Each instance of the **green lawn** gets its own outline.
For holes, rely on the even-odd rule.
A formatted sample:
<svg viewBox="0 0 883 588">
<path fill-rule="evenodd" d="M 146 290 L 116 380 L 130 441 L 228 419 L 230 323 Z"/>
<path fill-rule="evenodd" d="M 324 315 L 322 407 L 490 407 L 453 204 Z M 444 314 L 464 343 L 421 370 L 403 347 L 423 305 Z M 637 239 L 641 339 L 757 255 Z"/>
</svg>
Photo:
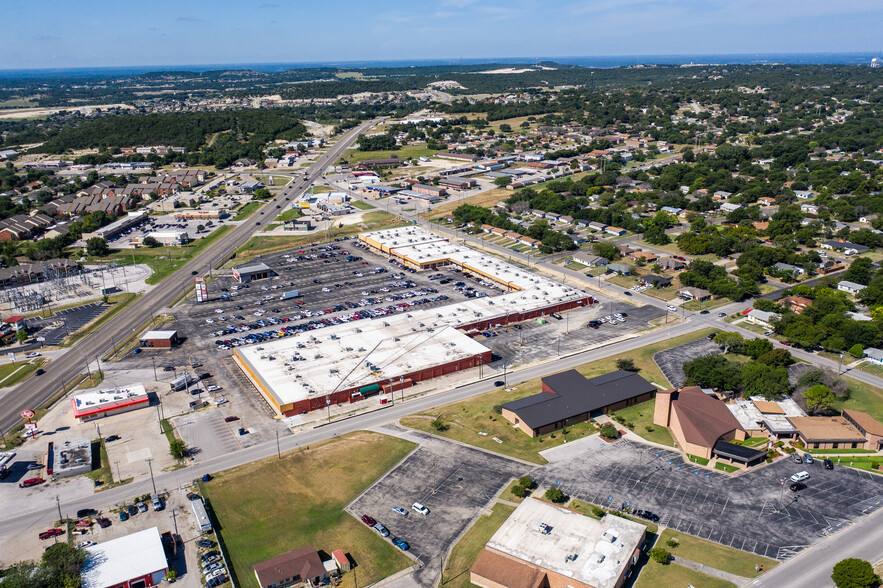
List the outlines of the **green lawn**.
<svg viewBox="0 0 883 588">
<path fill-rule="evenodd" d="M 250 216 L 260 208 L 265 203 L 258 201 L 253 201 L 247 203 L 238 210 L 236 215 L 231 220 L 236 221 L 244 220 Z"/>
<path fill-rule="evenodd" d="M 566 262 L 565 265 L 568 269 L 577 270 L 577 271 L 585 269 L 589 266 L 572 260 Z"/>
<path fill-rule="evenodd" d="M 467 588 L 472 585 L 469 580 L 469 570 L 481 552 L 485 545 L 516 508 L 499 502 L 493 505 L 493 512 L 488 516 L 481 516 L 453 548 L 444 568 L 441 584 L 448 588 Z"/>
<path fill-rule="evenodd" d="M 726 298 L 716 298 L 711 300 L 707 300 L 700 303 L 699 301 L 691 300 L 683 304 L 683 308 L 692 311 L 711 310 L 718 307 L 724 306 L 731 303 L 732 301 Z"/>
<path fill-rule="evenodd" d="M 424 146 L 414 145 L 409 145 L 390 150 L 374 151 L 368 151 L 348 150 L 344 152 L 341 158 L 351 163 L 354 163 L 368 159 L 383 159 L 388 158 L 394 153 L 404 160 L 415 158 L 431 156 L 438 152 Z"/>
<path fill-rule="evenodd" d="M 538 452 L 562 444 L 565 437 L 558 431 L 535 438 L 531 438 L 494 411 L 493 406 L 522 398 L 540 392 L 540 382 L 538 378 L 523 383 L 511 390 L 497 389 L 468 400 L 450 404 L 400 419 L 404 425 L 496 452 L 541 464 L 547 462 Z M 705 329 L 580 366 L 575 369 L 588 378 L 597 376 L 616 370 L 616 359 L 632 359 L 643 377 L 649 381 L 665 386 L 670 385 L 652 358 L 656 352 L 707 336 L 713 329 Z M 570 441 L 596 432 L 587 422 L 567 428 L 567 437 Z M 449 429 L 435 432 L 429 424 L 439 413 Z M 664 438 L 658 427 L 652 432 Z M 644 418 L 652 419 L 652 411 L 648 411 Z M 638 433 L 642 435 L 649 432 L 639 429 Z M 493 437 L 500 439 L 502 443 L 494 442 Z"/>
<path fill-rule="evenodd" d="M 615 411 L 615 414 L 625 420 L 626 423 L 633 425 L 632 430 L 637 434 L 649 441 L 669 446 L 674 446 L 674 442 L 667 428 L 665 427 L 653 424 L 653 417 L 655 406 L 655 398 L 644 402 Z"/>
<path fill-rule="evenodd" d="M 519 481 L 517 479 L 510 483 L 507 487 L 501 494 L 498 499 L 519 503 L 523 501 L 525 497 L 521 497 L 515 496 L 512 492 L 513 488 L 519 485 Z M 532 491 L 529 491 L 528 497 L 532 494 Z"/>
<path fill-rule="evenodd" d="M 28 378 L 41 366 L 47 361 L 44 357 L 31 361 L 19 360 L 14 365 L 11 363 L 0 366 L 0 387 L 5 387 L 14 385 Z"/>
<path fill-rule="evenodd" d="M 297 208 L 290 208 L 277 216 L 276 220 L 283 222 L 291 221 L 300 218 L 303 214 L 301 209 Z"/>
<path fill-rule="evenodd" d="M 769 438 L 763 437 L 750 437 L 741 442 L 741 445 L 749 447 L 756 447 L 765 444 L 769 442 Z"/>
<path fill-rule="evenodd" d="M 696 463 L 703 466 L 708 465 L 708 464 L 710 460 L 709 459 L 693 455 L 688 454 L 689 461 L 693 463 Z"/>
<path fill-rule="evenodd" d="M 593 519 L 600 520 L 600 517 L 595 514 L 594 509 L 600 508 L 595 505 L 578 499 L 573 499 L 568 503 L 567 508 L 581 513 Z"/>
<path fill-rule="evenodd" d="M 840 456 L 831 458 L 835 465 L 846 467 L 851 467 L 878 474 L 883 474 L 883 470 L 878 469 L 883 465 L 883 457 L 877 456 Z"/>
<path fill-rule="evenodd" d="M 649 559 L 642 567 L 633 588 L 667 588 L 671 587 L 686 588 L 690 585 L 694 588 L 736 588 L 736 584 L 714 577 L 674 564 L 664 565 Z"/>
<path fill-rule="evenodd" d="M 719 462 L 715 464 L 715 469 L 730 473 L 734 472 L 739 471 L 740 468 L 727 464 Z"/>
<path fill-rule="evenodd" d="M 343 510 L 344 506 L 409 453 L 416 445 L 404 440 L 367 432 L 357 432 L 340 438 L 286 454 L 281 459 L 269 458 L 219 473 L 213 480 L 201 486 L 218 520 L 220 540 L 224 543 L 239 587 L 258 588 L 252 565 L 295 548 L 310 545 L 327 553 L 339 548 L 351 556 L 356 565 L 359 586 L 367 586 L 410 565 L 411 561 L 390 543 Z M 353 574 L 344 574 L 342 587 L 354 587 Z"/>
<path fill-rule="evenodd" d="M 845 454 L 859 454 L 866 453 L 871 454 L 877 452 L 869 449 L 839 449 L 808 449 L 810 450 L 803 449 L 802 451 L 815 455 L 824 455 L 828 454 L 832 455 Z"/>
<path fill-rule="evenodd" d="M 755 569 L 755 565 L 762 565 L 768 570 L 776 566 L 778 562 L 774 560 L 755 555 L 741 550 L 728 547 L 679 532 L 666 529 L 661 535 L 656 545 L 662 546 L 676 556 L 681 556 L 687 559 L 710 566 L 714 568 L 748 578 L 752 578 L 760 575 Z M 668 547 L 666 542 L 673 537 L 677 538 L 679 545 L 673 548 Z"/>
<path fill-rule="evenodd" d="M 874 386 L 857 381 L 847 376 L 843 378 L 847 383 L 850 395 L 847 400 L 839 400 L 835 402 L 833 407 L 838 410 L 846 408 L 866 412 L 879 422 L 883 422 L 883 390 Z"/>
<path fill-rule="evenodd" d="M 374 206 L 368 203 L 358 200 L 351 201 L 351 205 L 356 208 L 362 210 L 371 210 L 375 208 Z"/>
</svg>

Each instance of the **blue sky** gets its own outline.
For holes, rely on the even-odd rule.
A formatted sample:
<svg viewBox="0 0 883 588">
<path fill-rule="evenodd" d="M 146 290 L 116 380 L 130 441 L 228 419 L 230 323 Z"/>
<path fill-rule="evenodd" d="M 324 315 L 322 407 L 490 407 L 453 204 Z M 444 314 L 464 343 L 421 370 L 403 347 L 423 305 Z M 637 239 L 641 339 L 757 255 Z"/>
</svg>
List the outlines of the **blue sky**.
<svg viewBox="0 0 883 588">
<path fill-rule="evenodd" d="M 879 0 L 521 0 L 450 0 L 395 2 L 368 0 L 273 0 L 252 2 L 244 0 L 145 0 L 0 0 L 0 69 L 107 66 L 422 59 L 562 56 L 879 51 L 883 43 L 878 32 L 883 21 L 883 1 Z"/>
</svg>

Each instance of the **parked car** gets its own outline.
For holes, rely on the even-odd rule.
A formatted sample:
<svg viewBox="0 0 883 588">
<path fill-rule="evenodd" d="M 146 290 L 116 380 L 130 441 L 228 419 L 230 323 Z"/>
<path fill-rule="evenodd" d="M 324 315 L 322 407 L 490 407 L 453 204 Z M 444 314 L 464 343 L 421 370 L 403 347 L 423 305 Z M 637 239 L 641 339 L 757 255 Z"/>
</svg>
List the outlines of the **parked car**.
<svg viewBox="0 0 883 588">
<path fill-rule="evenodd" d="M 43 540 L 48 539 L 64 534 L 64 530 L 60 528 L 52 528 L 39 534 L 39 539 Z"/>
<path fill-rule="evenodd" d="M 379 534 L 384 537 L 388 537 L 389 533 L 388 529 L 380 523 L 378 521 L 373 527 L 374 530 Z"/>
<path fill-rule="evenodd" d="M 802 483 L 798 482 L 790 484 L 790 490 L 794 492 L 797 492 L 802 490 L 806 488 L 806 485 Z"/>
<path fill-rule="evenodd" d="M 363 523 L 367 525 L 368 526 L 372 527 L 376 524 L 376 520 L 371 517 L 368 515 L 362 515 L 361 519 Z"/>
<path fill-rule="evenodd" d="M 501 387 L 505 386 L 505 382 L 503 381 L 495 381 L 494 384 L 495 387 Z"/>
<path fill-rule="evenodd" d="M 391 509 L 395 512 L 403 516 L 407 516 L 408 515 L 408 511 L 407 510 L 403 508 L 398 506 L 395 506 Z"/>
<path fill-rule="evenodd" d="M 200 547 L 206 548 L 210 548 L 214 547 L 215 543 L 214 541 L 206 539 L 201 539 L 197 541 L 197 545 Z"/>
<path fill-rule="evenodd" d="M 115 435 L 111 435 L 105 438 L 105 442 L 110 442 L 118 440 L 121 438 L 119 435 L 113 434 Z"/>
<path fill-rule="evenodd" d="M 418 502 L 413 503 L 411 508 L 415 511 L 425 516 L 429 514 L 429 509 L 425 506 Z"/>
<path fill-rule="evenodd" d="M 143 502 L 138 502 L 137 505 L 138 510 L 143 513 L 143 512 L 147 512 L 148 508 L 146 504 Z"/>
<path fill-rule="evenodd" d="M 803 459 L 801 457 L 798 453 L 794 453 L 796 454 L 793 454 L 792 458 L 795 463 L 803 463 Z"/>
<path fill-rule="evenodd" d="M 26 488 L 38 485 L 43 483 L 44 479 L 40 477 L 32 478 L 24 480 L 24 481 L 18 484 L 20 488 Z"/>
<path fill-rule="evenodd" d="M 78 547 L 88 547 L 96 545 L 97 543 L 93 541 L 89 540 L 83 542 L 78 545 Z"/>
<path fill-rule="evenodd" d="M 206 389 L 210 392 L 221 390 L 221 386 L 217 385 L 209 385 Z"/>
<path fill-rule="evenodd" d="M 806 471 L 802 471 L 792 475 L 789 479 L 793 482 L 804 482 L 810 478 L 810 474 Z"/>
<path fill-rule="evenodd" d="M 111 526 L 111 521 L 105 517 L 98 517 L 96 520 L 98 524 L 101 528 L 106 528 L 110 526 Z"/>
<path fill-rule="evenodd" d="M 82 519 L 94 516 L 98 514 L 98 510 L 90 508 L 85 508 L 77 511 L 76 515 L 78 519 Z"/>
<path fill-rule="evenodd" d="M 399 538 L 395 538 L 392 542 L 397 547 L 403 551 L 407 551 L 409 548 L 409 544 L 403 540 Z"/>
<path fill-rule="evenodd" d="M 810 465 L 814 464 L 814 459 L 811 454 L 805 454 L 803 455 L 805 463 Z"/>
<path fill-rule="evenodd" d="M 120 521 L 127 521 L 129 518 L 129 516 L 125 510 L 120 510 L 119 515 Z"/>
<path fill-rule="evenodd" d="M 833 470 L 835 468 L 831 459 L 826 458 L 824 461 L 824 465 L 825 469 L 829 470 Z"/>
<path fill-rule="evenodd" d="M 224 419 L 226 423 L 234 422 L 239 420 L 239 417 L 237 416 L 229 416 Z"/>
<path fill-rule="evenodd" d="M 41 463 L 32 463 L 27 465 L 27 470 L 36 470 L 41 469 L 45 466 Z"/>
<path fill-rule="evenodd" d="M 126 508 L 127 513 L 131 516 L 133 516 L 137 514 L 138 510 L 136 506 L 132 505 L 128 505 Z"/>
</svg>

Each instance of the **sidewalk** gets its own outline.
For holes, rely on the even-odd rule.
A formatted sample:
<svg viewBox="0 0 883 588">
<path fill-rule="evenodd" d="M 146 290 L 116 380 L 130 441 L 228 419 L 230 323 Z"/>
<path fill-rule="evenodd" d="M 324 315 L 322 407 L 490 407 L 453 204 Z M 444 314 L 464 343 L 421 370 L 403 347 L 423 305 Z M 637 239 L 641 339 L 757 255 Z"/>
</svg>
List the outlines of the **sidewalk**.
<svg viewBox="0 0 883 588">
<path fill-rule="evenodd" d="M 673 555 L 671 557 L 672 563 L 715 577 L 734 583 L 738 587 L 746 586 L 753 579 L 740 576 L 711 567 L 697 562 Z"/>
</svg>

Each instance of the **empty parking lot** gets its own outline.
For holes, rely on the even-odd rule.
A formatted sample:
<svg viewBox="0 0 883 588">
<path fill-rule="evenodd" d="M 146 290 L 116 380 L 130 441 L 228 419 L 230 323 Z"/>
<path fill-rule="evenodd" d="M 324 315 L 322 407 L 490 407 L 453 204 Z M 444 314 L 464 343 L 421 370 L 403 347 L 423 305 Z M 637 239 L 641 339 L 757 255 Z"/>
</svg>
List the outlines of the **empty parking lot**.
<svg viewBox="0 0 883 588">
<path fill-rule="evenodd" d="M 699 537 L 775 559 L 787 559 L 860 517 L 883 506 L 883 477 L 844 467 L 826 471 L 818 460 L 814 465 L 800 465 L 784 459 L 734 477 L 685 463 L 677 453 L 622 440 L 603 448 L 589 451 L 571 460 L 536 469 L 532 475 L 543 484 L 561 488 L 566 494 L 604 507 L 619 508 L 628 501 L 634 508 L 651 510 L 660 516 L 660 524 Z M 796 493 L 789 490 L 788 476 L 804 468 L 812 474 L 805 490 Z"/>
</svg>

